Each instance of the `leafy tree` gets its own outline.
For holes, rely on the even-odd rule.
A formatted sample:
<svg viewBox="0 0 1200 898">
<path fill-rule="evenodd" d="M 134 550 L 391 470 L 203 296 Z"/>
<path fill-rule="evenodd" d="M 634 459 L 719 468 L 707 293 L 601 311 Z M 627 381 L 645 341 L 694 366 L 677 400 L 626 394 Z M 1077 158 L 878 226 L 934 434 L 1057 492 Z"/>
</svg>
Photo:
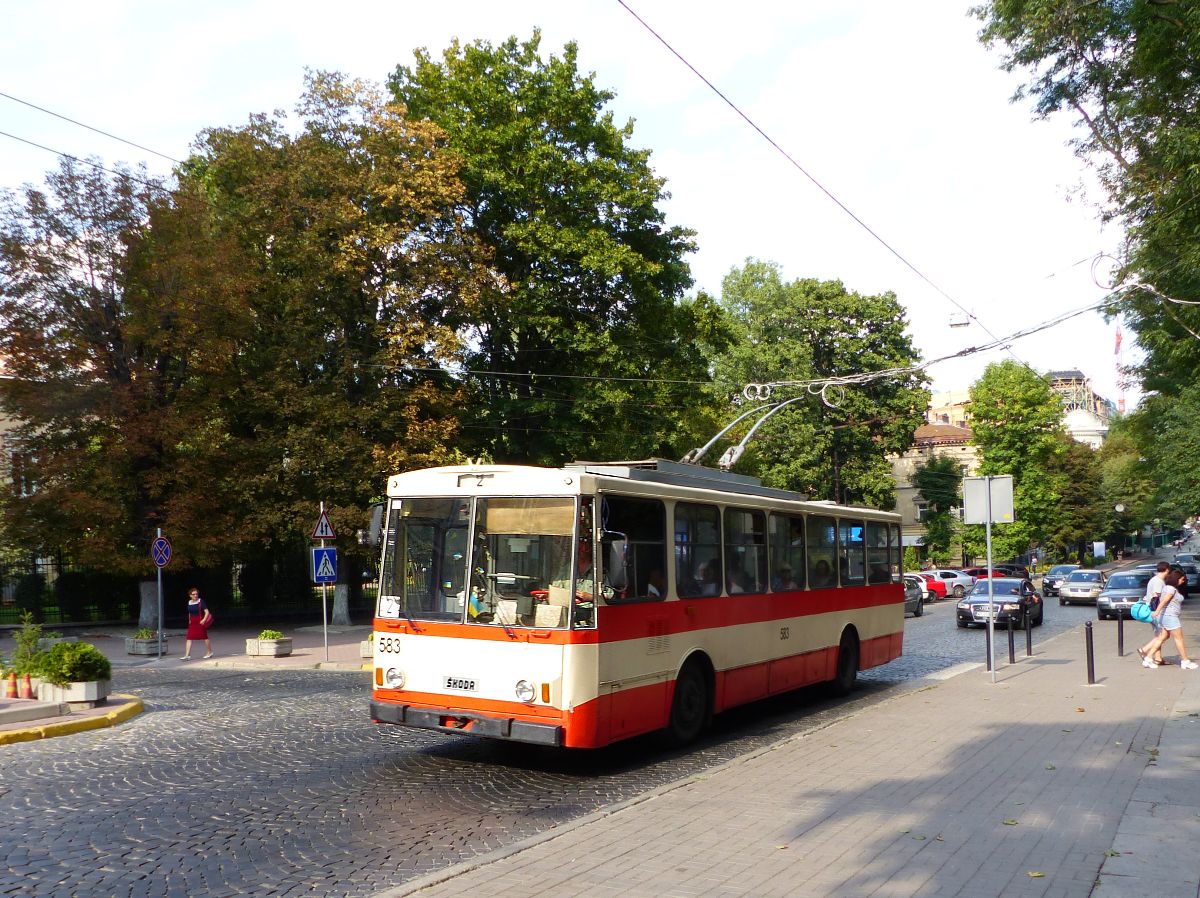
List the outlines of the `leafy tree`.
<svg viewBox="0 0 1200 898">
<path fill-rule="evenodd" d="M 925 544 L 931 555 L 939 561 L 948 560 L 957 531 L 954 509 L 962 506 L 961 483 L 963 472 L 961 466 L 951 458 L 935 455 L 916 468 L 911 480 L 927 504 L 924 522 L 926 534 Z"/>
<path fill-rule="evenodd" d="M 567 44 L 561 57 L 541 58 L 538 31 L 527 41 L 455 43 L 438 58 L 419 50 L 414 67 L 398 66 L 388 83 L 414 119 L 435 121 L 461 160 L 466 193 L 459 207 L 466 231 L 491 251 L 492 276 L 470 314 L 455 321 L 465 338 L 464 369 L 472 397 L 463 433 L 475 450 L 500 460 L 556 464 L 572 457 L 623 457 L 674 454 L 697 439 L 695 410 L 703 408 L 707 348 L 719 350 L 727 338 L 708 297 L 682 301 L 691 279 L 685 255 L 693 249 L 692 232 L 666 224 L 660 205 L 667 195 L 649 163 L 649 152 L 631 147 L 632 123 L 618 125 L 604 108 L 614 95 L 578 71 L 576 45 Z"/>
<path fill-rule="evenodd" d="M 170 228 L 178 212 L 160 183 L 123 169 L 112 177 L 95 167 L 64 159 L 58 171 L 49 175 L 45 192 L 30 186 L 6 195 L 0 219 L 0 349 L 12 379 L 0 382 L 0 402 L 19 423 L 13 434 L 22 472 L 5 497 L 12 538 L 28 547 L 64 547 L 80 562 L 134 571 L 149 569 L 148 546 L 152 526 L 165 523 L 166 506 L 178 485 L 171 472 L 175 444 L 200 423 L 202 412 L 191 405 L 190 370 L 236 326 L 236 317 L 210 303 L 188 307 L 194 295 L 179 283 L 202 279 L 202 271 L 159 265 L 157 281 L 140 281 L 136 274 L 155 226 Z"/>
<path fill-rule="evenodd" d="M 904 312 L 892 292 L 870 297 L 848 291 L 840 282 L 804 279 L 783 283 L 777 264 L 750 260 L 724 278 L 721 303 L 737 329 L 738 342 L 715 360 L 717 388 L 736 396 L 746 383 L 805 382 L 906 368 L 915 364 L 918 356 L 907 333 Z M 894 502 L 894 485 L 886 455 L 907 450 L 916 427 L 922 423 L 929 398 L 922 373 L 909 371 L 841 388 L 807 391 L 805 387 L 781 388 L 770 398 L 798 400 L 766 421 L 748 444 L 743 468 L 759 474 L 768 484 L 802 491 L 818 498 L 890 507 Z"/>
<path fill-rule="evenodd" d="M 1126 545 L 1130 537 L 1136 537 L 1142 526 L 1155 516 L 1155 480 L 1149 460 L 1142 455 L 1139 443 L 1143 436 L 1137 432 L 1146 419 L 1144 411 L 1115 420 L 1098 454 L 1100 470 L 1103 524 L 1101 531 L 1110 545 L 1120 549 Z"/>
<path fill-rule="evenodd" d="M 182 561 L 210 562 L 302 539 L 323 499 L 339 532 L 351 537 L 389 471 L 451 458 L 459 391 L 419 369 L 455 361 L 461 348 L 454 324 L 478 298 L 485 271 L 480 248 L 460 229 L 454 206 L 463 198 L 455 157 L 440 146 L 441 132 L 430 123 L 414 123 L 370 88 L 332 75 L 313 75 L 300 104 L 301 130 L 290 135 L 281 117 L 255 116 L 247 127 L 205 131 L 174 189 L 125 174 L 111 178 L 66 161 L 45 192 L 31 188 L 8 199 L 0 218 L 0 348 L 16 378 L 2 382 L 4 406 L 21 422 L 17 436 L 38 488 L 8 496 L 10 518 L 23 544 L 64 546 L 77 561 L 136 571 L 149 568 L 147 544 L 156 525 L 169 532 Z"/>
<path fill-rule="evenodd" d="M 993 555 L 1002 559 L 1018 556 L 1045 539 L 1060 497 L 1059 486 L 1052 470 L 1053 461 L 1065 450 L 1061 435 L 1062 405 L 1046 379 L 1025 366 L 1013 361 L 990 364 L 970 392 L 970 407 L 973 441 L 979 446 L 981 459 L 978 475 L 1012 475 L 1014 491 L 1014 522 L 992 526 Z M 982 524 L 964 527 L 964 542 L 970 554 L 979 556 L 985 553 L 985 533 Z"/>
<path fill-rule="evenodd" d="M 1074 146 L 1079 155 L 1095 163 L 1109 199 L 1106 215 L 1126 227 L 1127 249 L 1123 273 L 1130 285 L 1139 281 L 1153 288 L 1126 291 L 1120 307 L 1146 352 L 1139 371 L 1145 390 L 1178 396 L 1192 388 L 1200 358 L 1200 307 L 1164 301 L 1164 297 L 1194 301 L 1200 297 L 1200 205 L 1193 200 L 1200 192 L 1200 20 L 1200 3 L 1163 0 L 1097 0 L 1085 3 L 1063 3 L 1056 0 L 990 0 L 973 11 L 984 24 L 980 39 L 989 45 L 1005 48 L 1004 68 L 1027 71 L 1030 79 L 1015 98 L 1031 97 L 1037 113 L 1043 117 L 1062 112 L 1073 117 L 1081 129 Z"/>
<path fill-rule="evenodd" d="M 1055 552 L 1056 557 L 1069 558 L 1073 553 L 1076 560 L 1082 564 L 1086 554 L 1090 554 L 1092 541 L 1105 535 L 1104 495 L 1099 462 L 1096 452 L 1088 445 L 1076 442 L 1064 433 L 1062 437 L 1063 447 L 1056 457 L 1055 470 L 1059 496 L 1057 504 L 1049 520 L 1045 541 Z"/>
<path fill-rule="evenodd" d="M 439 147 L 444 137 L 434 124 L 409 121 L 401 107 L 366 84 L 323 73 L 310 74 L 298 110 L 300 130 L 289 134 L 282 117 L 253 116 L 248 126 L 204 131 L 182 175 L 183 185 L 205 195 L 212 207 L 214 231 L 235 243 L 243 261 L 235 296 L 249 323 L 216 384 L 212 426 L 216 436 L 197 447 L 199 466 L 221 471 L 207 504 L 176 507 L 176 515 L 199 528 L 202 518 L 227 522 L 248 544 L 282 544 L 310 528 L 319 501 L 326 501 L 334 528 L 348 537 L 364 524 L 365 509 L 391 471 L 446 461 L 456 432 L 459 391 L 444 378 L 430 377 L 425 369 L 455 362 L 463 351 L 454 326 L 477 305 L 485 274 L 482 251 L 460 228 L 455 209 L 463 196 L 456 157 Z"/>
<path fill-rule="evenodd" d="M 1200 474 L 1194 462 L 1200 447 L 1200 430 L 1197 426 L 1200 404 L 1193 392 L 1176 397 L 1159 395 L 1147 397 L 1136 412 L 1130 416 L 1130 429 L 1135 436 L 1139 456 L 1135 460 L 1132 451 L 1124 457 L 1124 467 L 1134 495 L 1149 493 L 1153 498 L 1142 506 L 1142 525 L 1157 517 L 1176 524 L 1195 514 L 1200 507 Z"/>
</svg>

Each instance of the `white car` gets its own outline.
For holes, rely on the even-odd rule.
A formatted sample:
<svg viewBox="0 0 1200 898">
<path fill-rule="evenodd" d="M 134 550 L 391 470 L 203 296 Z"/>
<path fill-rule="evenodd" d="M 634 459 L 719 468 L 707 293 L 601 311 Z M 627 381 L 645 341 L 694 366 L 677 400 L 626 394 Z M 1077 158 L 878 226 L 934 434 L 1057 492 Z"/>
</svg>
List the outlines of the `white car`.
<svg viewBox="0 0 1200 898">
<path fill-rule="evenodd" d="M 974 584 L 975 580 L 972 576 L 960 570 L 948 569 L 935 569 L 924 573 L 930 574 L 945 583 L 947 596 L 952 596 L 956 598 L 961 598 L 971 590 Z"/>
</svg>

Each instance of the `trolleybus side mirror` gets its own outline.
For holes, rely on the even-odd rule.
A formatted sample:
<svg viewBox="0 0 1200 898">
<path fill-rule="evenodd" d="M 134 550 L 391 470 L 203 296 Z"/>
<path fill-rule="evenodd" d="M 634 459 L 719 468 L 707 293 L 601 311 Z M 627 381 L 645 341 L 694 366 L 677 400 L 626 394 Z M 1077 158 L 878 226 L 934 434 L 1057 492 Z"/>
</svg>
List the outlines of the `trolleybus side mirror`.
<svg viewBox="0 0 1200 898">
<path fill-rule="evenodd" d="M 384 503 L 374 503 L 370 508 L 370 521 L 368 529 L 360 532 L 360 544 L 377 548 L 381 543 Z"/>
<path fill-rule="evenodd" d="M 617 590 L 625 589 L 627 585 L 627 567 L 628 543 L 626 534 L 613 531 L 603 531 L 602 536 L 602 545 L 606 548 L 605 561 L 605 574 L 608 585 Z"/>
</svg>

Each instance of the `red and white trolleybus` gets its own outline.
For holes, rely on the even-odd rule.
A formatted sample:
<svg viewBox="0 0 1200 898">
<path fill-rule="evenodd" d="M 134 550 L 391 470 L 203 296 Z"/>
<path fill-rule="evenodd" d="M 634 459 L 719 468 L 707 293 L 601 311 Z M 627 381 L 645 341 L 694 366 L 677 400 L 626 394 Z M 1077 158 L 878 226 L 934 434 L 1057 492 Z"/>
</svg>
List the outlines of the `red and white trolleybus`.
<svg viewBox="0 0 1200 898">
<path fill-rule="evenodd" d="M 841 692 L 851 689 L 857 672 L 900 656 L 904 631 L 899 517 L 888 512 L 810 501 L 752 478 L 688 464 L 651 460 L 613 463 L 577 463 L 558 469 L 500 465 L 452 466 L 398 474 L 388 481 L 378 604 L 374 621 L 374 680 L 370 714 L 376 722 L 566 747 L 596 747 L 664 727 L 680 742 L 695 738 L 718 711 L 810 684 L 831 681 Z"/>
</svg>

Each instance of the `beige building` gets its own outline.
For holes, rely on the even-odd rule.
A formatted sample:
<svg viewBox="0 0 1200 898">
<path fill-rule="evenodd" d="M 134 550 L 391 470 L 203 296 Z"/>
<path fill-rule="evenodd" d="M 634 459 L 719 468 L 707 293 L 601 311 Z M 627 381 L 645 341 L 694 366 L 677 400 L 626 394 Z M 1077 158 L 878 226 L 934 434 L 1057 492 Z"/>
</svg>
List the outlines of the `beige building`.
<svg viewBox="0 0 1200 898">
<path fill-rule="evenodd" d="M 924 535 L 923 517 L 925 501 L 911 481 L 915 470 L 936 456 L 950 458 L 958 464 L 964 476 L 972 475 L 977 471 L 979 462 L 977 448 L 971 443 L 972 433 L 968 427 L 954 424 L 928 423 L 916 429 L 912 447 L 904 453 L 892 458 L 892 474 L 896 484 L 897 512 L 901 514 L 902 542 L 904 546 L 921 546 Z"/>
</svg>

